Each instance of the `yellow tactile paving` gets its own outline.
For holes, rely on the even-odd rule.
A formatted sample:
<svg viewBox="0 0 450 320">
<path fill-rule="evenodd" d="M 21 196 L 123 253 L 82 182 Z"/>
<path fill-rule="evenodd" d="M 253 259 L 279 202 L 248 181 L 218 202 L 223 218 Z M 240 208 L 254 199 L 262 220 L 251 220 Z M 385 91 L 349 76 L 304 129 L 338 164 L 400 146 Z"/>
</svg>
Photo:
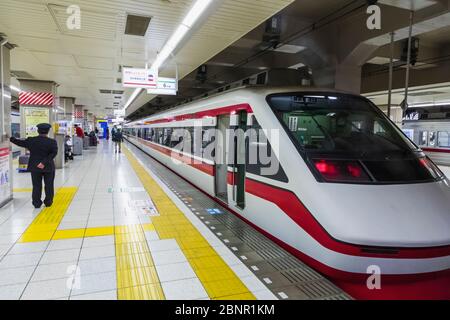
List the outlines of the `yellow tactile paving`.
<svg viewBox="0 0 450 320">
<path fill-rule="evenodd" d="M 32 192 L 32 188 L 14 188 L 13 191 L 15 193 L 29 193 L 27 192 L 31 193 Z"/>
<path fill-rule="evenodd" d="M 62 187 L 57 190 L 52 206 L 48 208 L 47 207 L 43 209 L 26 230 L 19 240 L 19 242 L 28 242 L 47 241 L 51 240 L 57 229 L 77 190 L 77 187 Z"/>
<path fill-rule="evenodd" d="M 211 246 L 201 234 L 190 222 L 131 153 L 127 148 L 124 148 L 124 152 L 144 187 L 157 208 L 160 216 L 152 217 L 152 222 L 155 229 L 161 239 L 176 239 L 183 252 L 202 283 L 211 299 L 239 299 L 248 300 L 255 299 L 254 296 Z"/>
<path fill-rule="evenodd" d="M 143 225 L 133 225 L 131 226 L 119 226 L 115 228 L 116 264 L 117 276 L 118 300 L 161 300 L 165 299 L 163 292 L 152 257 L 145 237 Z"/>
</svg>

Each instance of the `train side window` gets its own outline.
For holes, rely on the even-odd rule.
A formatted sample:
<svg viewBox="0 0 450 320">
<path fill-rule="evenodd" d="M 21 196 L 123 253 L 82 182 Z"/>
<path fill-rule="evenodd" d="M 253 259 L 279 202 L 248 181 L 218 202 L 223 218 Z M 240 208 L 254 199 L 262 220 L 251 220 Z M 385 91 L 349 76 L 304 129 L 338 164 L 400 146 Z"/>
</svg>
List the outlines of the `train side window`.
<svg viewBox="0 0 450 320">
<path fill-rule="evenodd" d="M 420 146 L 424 146 L 428 145 L 428 131 L 420 131 L 419 136 L 419 144 Z"/>
<path fill-rule="evenodd" d="M 448 132 L 444 131 L 439 131 L 438 134 L 438 147 L 450 147 L 449 134 Z"/>
<path fill-rule="evenodd" d="M 435 146 L 436 144 L 436 140 L 437 136 L 436 132 L 430 132 L 429 135 L 429 145 L 431 146 Z"/>
<path fill-rule="evenodd" d="M 270 159 L 273 154 L 273 149 L 265 134 L 255 118 L 252 125 L 247 132 L 246 137 L 247 142 L 246 155 L 246 171 L 249 173 L 261 176 L 267 178 L 283 182 L 287 182 L 289 181 L 280 163 L 278 163 L 278 170 L 274 174 L 268 175 L 262 175 L 262 169 L 264 168 L 268 169 L 274 164 L 268 163 L 259 157 L 263 155 Z"/>
</svg>

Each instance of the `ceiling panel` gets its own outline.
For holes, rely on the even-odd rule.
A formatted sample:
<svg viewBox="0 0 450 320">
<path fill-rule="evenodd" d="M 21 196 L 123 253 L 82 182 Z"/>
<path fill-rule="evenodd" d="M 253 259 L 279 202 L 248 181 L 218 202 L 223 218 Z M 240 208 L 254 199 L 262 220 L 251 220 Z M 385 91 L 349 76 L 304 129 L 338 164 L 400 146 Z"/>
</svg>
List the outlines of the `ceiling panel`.
<svg viewBox="0 0 450 320">
<path fill-rule="evenodd" d="M 61 94 L 75 96 L 77 104 L 88 103 L 92 105 L 100 104 L 100 109 L 112 106 L 113 100 L 99 93 L 99 89 L 121 89 L 121 85 L 116 83 L 116 79 L 122 76 L 118 71 L 119 65 L 143 67 L 147 56 L 150 63 L 155 59 L 156 55 L 184 17 L 194 0 L 94 0 L 1 0 L 0 21 L 0 28 L 12 42 L 18 44 L 19 48 L 12 51 L 12 69 L 28 71 L 37 79 L 46 80 L 61 79 L 61 85 L 58 89 Z M 234 42 L 263 21 L 292 2 L 292 0 L 259 0 L 256 5 L 254 0 L 214 0 L 215 8 L 195 32 L 192 37 L 176 55 L 182 77 Z M 152 17 L 148 30 L 145 37 L 124 35 L 127 14 L 134 14 Z M 66 25 L 67 17 L 66 8 L 71 5 L 78 5 L 81 9 L 81 30 L 69 30 Z M 173 71 L 169 68 L 161 74 L 172 75 Z M 144 102 L 150 100 L 153 96 L 143 95 Z M 132 91 L 126 90 L 125 100 Z M 91 84 L 85 88 L 86 83 Z"/>
<path fill-rule="evenodd" d="M 76 66 L 76 64 L 73 56 L 68 54 L 64 54 L 52 53 L 43 52 L 31 51 L 34 56 L 43 64 L 49 66 L 65 66 L 72 67 Z"/>
<path fill-rule="evenodd" d="M 108 58 L 97 57 L 87 56 L 75 56 L 76 64 L 77 62 L 78 67 L 87 69 L 104 70 L 112 70 L 113 68 L 114 59 Z"/>
</svg>

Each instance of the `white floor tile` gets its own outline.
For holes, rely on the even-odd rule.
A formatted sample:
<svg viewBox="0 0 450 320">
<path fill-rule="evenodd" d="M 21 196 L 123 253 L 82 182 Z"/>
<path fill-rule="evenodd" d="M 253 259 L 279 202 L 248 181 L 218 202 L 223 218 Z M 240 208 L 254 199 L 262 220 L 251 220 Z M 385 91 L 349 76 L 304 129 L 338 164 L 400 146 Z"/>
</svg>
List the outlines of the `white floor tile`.
<svg viewBox="0 0 450 320">
<path fill-rule="evenodd" d="M 117 300 L 117 291 L 115 290 L 109 290 L 111 291 L 106 291 L 93 293 L 80 295 L 72 295 L 69 300 Z"/>
<path fill-rule="evenodd" d="M 67 278 L 68 279 L 61 279 L 51 280 L 36 282 L 30 282 L 27 286 L 21 298 L 23 300 L 45 300 L 62 298 L 70 296 L 70 292 L 72 284 L 71 279 Z"/>
<path fill-rule="evenodd" d="M 45 252 L 40 262 L 40 264 L 51 264 L 67 262 L 72 262 L 76 263 L 78 260 L 80 249 L 70 249 L 66 250 L 61 250 L 49 251 Z"/>
<path fill-rule="evenodd" d="M 176 240 L 174 239 L 169 239 L 165 240 L 149 241 L 148 242 L 149 247 L 151 253 L 162 251 L 173 250 L 180 250 L 180 248 Z"/>
<path fill-rule="evenodd" d="M 147 241 L 151 241 L 160 240 L 160 239 L 157 232 L 155 231 L 145 231 L 145 236 L 147 240 Z"/>
<path fill-rule="evenodd" d="M 152 253 L 152 255 L 154 262 L 156 266 L 160 265 L 164 265 L 176 263 L 187 262 L 187 260 L 183 253 L 180 249 L 176 250 L 172 250 L 162 251 Z"/>
<path fill-rule="evenodd" d="M 11 249 L 9 253 L 10 254 L 23 254 L 41 252 L 45 251 L 47 247 L 49 242 L 47 241 L 43 241 L 45 242 L 22 243 L 16 243 Z"/>
<path fill-rule="evenodd" d="M 114 220 L 112 219 L 94 219 L 88 221 L 87 228 L 108 227 L 114 225 Z"/>
<path fill-rule="evenodd" d="M 5 235 L 0 235 L 0 245 L 12 244 L 14 243 L 20 238 L 21 234 L 7 234 Z"/>
<path fill-rule="evenodd" d="M 50 280 L 66 278 L 66 279 L 75 273 L 75 269 L 77 265 L 76 262 L 64 262 L 62 263 L 48 264 L 44 264 L 38 265 L 31 279 L 32 282 Z"/>
<path fill-rule="evenodd" d="M 201 283 L 198 279 L 194 278 L 195 279 L 188 279 L 161 283 L 166 299 L 171 300 L 192 300 L 196 299 L 207 298 L 208 295 Z"/>
<path fill-rule="evenodd" d="M 253 292 L 253 293 L 257 300 L 278 300 L 278 299 L 272 292 L 267 289 L 265 290 L 264 290 Z"/>
<path fill-rule="evenodd" d="M 22 284 L 11 285 L 5 286 L 0 286 L 0 300 L 18 300 L 20 297 L 26 285 L 26 283 L 22 283 Z"/>
<path fill-rule="evenodd" d="M 266 290 L 267 288 L 255 275 L 251 275 L 251 276 L 242 277 L 241 280 L 250 291 L 255 292 L 263 290 Z"/>
<path fill-rule="evenodd" d="M 116 271 L 116 258 L 114 257 L 108 257 L 106 258 L 99 258 L 87 260 L 80 260 L 78 264 L 79 269 L 81 274 L 84 275 L 102 273 L 111 272 Z"/>
<path fill-rule="evenodd" d="M 113 245 L 107 245 L 107 246 L 85 247 L 82 248 L 80 256 L 80 261 L 83 260 L 100 258 L 107 257 L 114 257 L 115 255 L 115 246 Z"/>
<path fill-rule="evenodd" d="M 110 245 L 114 245 L 115 241 L 114 236 L 100 236 L 98 237 L 88 237 L 84 238 L 83 244 L 83 248 L 87 247 L 106 246 Z"/>
<path fill-rule="evenodd" d="M 197 278 L 196 274 L 188 262 L 182 262 L 184 263 L 168 264 L 164 265 L 156 266 L 156 268 L 160 282 L 173 281 L 186 279 L 193 278 Z"/>
<path fill-rule="evenodd" d="M 61 250 L 76 249 L 80 249 L 82 245 L 83 239 L 81 238 L 77 238 L 79 239 L 70 239 L 52 240 L 49 245 L 47 251 Z"/>
<path fill-rule="evenodd" d="M 81 275 L 80 287 L 74 286 L 72 290 L 72 295 L 79 295 L 98 292 L 114 290 L 117 288 L 116 279 L 116 272 L 110 272 L 106 273 L 102 273 L 89 275 Z"/>
<path fill-rule="evenodd" d="M 0 269 L 11 268 L 23 267 L 32 266 L 37 266 L 38 263 L 43 254 L 43 252 L 38 252 L 38 253 L 16 254 L 12 255 L 8 254 L 9 255 L 4 256 L 0 263 Z"/>
<path fill-rule="evenodd" d="M 0 245 L 0 257 L 6 254 L 10 249 L 13 245 L 11 244 L 7 245 Z"/>
</svg>

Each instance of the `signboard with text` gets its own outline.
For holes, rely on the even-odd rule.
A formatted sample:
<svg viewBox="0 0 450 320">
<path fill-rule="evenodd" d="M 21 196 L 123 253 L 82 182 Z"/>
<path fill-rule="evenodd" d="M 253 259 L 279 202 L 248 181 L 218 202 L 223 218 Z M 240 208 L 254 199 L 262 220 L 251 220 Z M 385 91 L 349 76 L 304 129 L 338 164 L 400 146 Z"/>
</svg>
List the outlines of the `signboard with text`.
<svg viewBox="0 0 450 320">
<path fill-rule="evenodd" d="M 158 77 L 157 85 L 155 89 L 148 89 L 147 92 L 148 94 L 165 95 L 176 95 L 177 93 L 177 79 L 173 78 Z"/>
<path fill-rule="evenodd" d="M 122 81 L 123 87 L 134 88 L 143 88 L 147 89 L 152 88 L 157 88 L 158 73 L 157 70 L 146 69 L 136 68 L 123 68 L 123 76 Z"/>
<path fill-rule="evenodd" d="M 10 153 L 9 142 L 0 144 L 0 205 L 2 205 L 11 198 L 12 194 L 11 193 L 11 186 L 10 157 Z"/>
<path fill-rule="evenodd" d="M 22 111 L 24 115 L 25 123 L 25 138 L 33 137 L 38 135 L 37 129 L 37 125 L 41 123 L 49 123 L 50 121 L 49 108 L 33 107 L 23 107 Z"/>
</svg>

